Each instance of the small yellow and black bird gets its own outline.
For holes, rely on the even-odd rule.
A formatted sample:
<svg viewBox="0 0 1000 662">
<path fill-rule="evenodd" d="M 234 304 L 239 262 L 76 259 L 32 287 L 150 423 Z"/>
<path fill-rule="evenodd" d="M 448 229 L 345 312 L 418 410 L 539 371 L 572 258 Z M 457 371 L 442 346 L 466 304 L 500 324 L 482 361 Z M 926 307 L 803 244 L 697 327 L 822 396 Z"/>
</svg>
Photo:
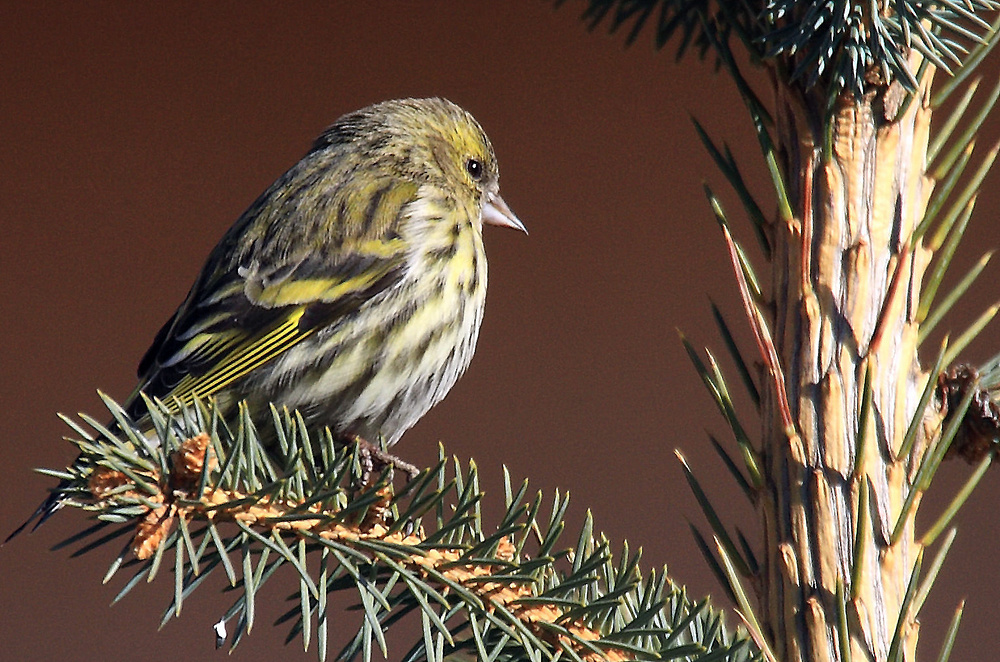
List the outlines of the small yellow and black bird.
<svg viewBox="0 0 1000 662">
<path fill-rule="evenodd" d="M 185 300 L 157 335 L 138 367 L 139 382 L 124 407 L 135 420 L 146 414 L 140 393 L 167 401 L 192 402 L 195 397 L 214 400 L 223 413 L 232 414 L 242 400 L 254 411 L 267 412 L 267 402 L 299 411 L 307 422 L 329 426 L 336 435 L 392 445 L 450 390 L 472 359 L 483 315 L 487 283 L 487 264 L 482 235 L 483 223 L 525 230 L 499 194 L 497 161 L 487 136 L 472 115 L 445 99 L 432 98 L 384 101 L 341 117 L 319 137 L 310 151 L 264 192 L 234 224 L 215 247 Z M 39 524 L 60 506 L 57 490 L 35 513 Z"/>
</svg>

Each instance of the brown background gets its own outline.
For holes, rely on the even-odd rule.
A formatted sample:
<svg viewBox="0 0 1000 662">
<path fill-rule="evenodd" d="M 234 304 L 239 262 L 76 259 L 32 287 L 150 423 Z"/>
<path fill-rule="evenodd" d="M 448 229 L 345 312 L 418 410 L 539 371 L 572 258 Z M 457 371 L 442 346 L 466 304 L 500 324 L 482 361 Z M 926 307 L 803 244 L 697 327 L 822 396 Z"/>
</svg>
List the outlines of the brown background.
<svg viewBox="0 0 1000 662">
<path fill-rule="evenodd" d="M 587 34 L 575 2 L 556 12 L 544 3 L 382 3 L 180 4 L 164 7 L 0 4 L 0 445 L 0 530 L 9 531 L 37 504 L 52 481 L 30 473 L 31 466 L 62 466 L 73 456 L 55 411 L 102 414 L 95 388 L 122 398 L 133 386 L 134 367 L 156 330 L 179 302 L 214 242 L 254 197 L 302 154 L 318 131 L 345 112 L 388 97 L 444 95 L 470 109 L 488 130 L 501 160 L 503 195 L 530 228 L 530 237 L 491 228 L 487 237 L 491 268 L 489 304 L 476 361 L 448 399 L 407 435 L 398 450 L 419 465 L 433 460 L 440 439 L 451 453 L 477 459 L 486 488 L 499 500 L 501 465 L 548 493 L 557 487 L 574 494 L 570 517 L 575 530 L 588 506 L 610 539 L 644 547 L 646 567 L 667 564 L 676 580 L 726 606 L 690 537 L 687 521 L 703 523 L 671 452 L 681 446 L 730 522 L 742 522 L 753 539 L 756 522 L 707 444 L 704 429 L 725 437 L 725 427 L 684 355 L 674 328 L 723 352 L 711 320 L 710 297 L 743 329 L 722 243 L 701 191 L 703 177 L 721 191 L 726 186 L 695 139 L 689 115 L 697 116 L 716 138 L 732 142 L 756 190 L 767 191 L 747 118 L 727 78 L 690 59 L 676 66 L 671 52 L 655 53 L 648 33 L 629 51 L 619 37 Z M 45 529 L 0 549 L 0 659 L 91 660 L 139 655 L 150 660 L 223 658 L 212 650 L 210 626 L 230 602 L 217 594 L 222 575 L 187 602 L 183 616 L 158 633 L 155 627 L 171 593 L 169 571 L 109 609 L 122 578 L 102 587 L 100 580 L 117 547 L 111 545 L 79 560 L 47 549 L 83 525 L 77 513 L 61 513 Z M 932 659 L 955 604 L 967 597 L 969 608 L 953 660 L 992 658 L 1000 645 L 993 613 L 997 586 L 995 516 L 1000 480 L 994 471 L 963 514 L 960 537 L 923 614 L 922 659 Z M 259 624 L 235 659 L 314 659 L 269 624 L 283 609 L 276 603 L 296 586 L 287 575 L 260 607 Z M 982 198 L 956 269 L 962 273 L 981 249 L 999 244 L 992 217 L 998 198 L 992 189 Z M 997 267 L 993 264 L 974 295 L 948 324 L 959 331 L 996 295 Z M 948 465 L 924 509 L 936 512 L 968 471 L 964 466 Z M 981 362 L 1000 346 L 995 324 L 966 355 Z M 338 643 L 355 631 L 356 612 L 333 628 Z"/>
</svg>

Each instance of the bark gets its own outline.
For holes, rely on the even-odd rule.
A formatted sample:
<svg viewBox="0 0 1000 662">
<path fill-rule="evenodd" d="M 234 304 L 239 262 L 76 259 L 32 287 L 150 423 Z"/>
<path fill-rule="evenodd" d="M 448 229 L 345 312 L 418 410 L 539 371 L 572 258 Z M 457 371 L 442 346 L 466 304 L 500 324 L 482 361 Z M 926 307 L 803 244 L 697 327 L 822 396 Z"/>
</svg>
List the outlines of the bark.
<svg viewBox="0 0 1000 662">
<path fill-rule="evenodd" d="M 761 497 L 766 562 L 760 582 L 761 617 L 778 659 L 784 662 L 840 660 L 886 660 L 900 616 L 900 608 L 921 550 L 913 534 L 914 506 L 896 542 L 890 541 L 918 461 L 940 421 L 932 414 L 912 454 L 898 458 L 900 446 L 928 377 L 917 357 L 917 310 L 921 281 L 931 254 L 910 236 L 922 218 L 934 183 L 925 172 L 930 118 L 928 73 L 916 98 L 900 114 L 898 89 L 860 99 L 843 98 L 835 108 L 829 149 L 824 152 L 823 118 L 811 99 L 776 82 L 776 143 L 783 157 L 793 218 L 773 224 L 771 300 L 764 308 L 779 365 L 765 372 L 761 456 L 766 481 Z M 914 660 L 919 624 L 906 615 L 900 643 L 906 660 Z M 842 651 L 838 631 L 838 596 L 842 594 L 850 635 L 850 657 Z M 866 373 L 872 382 L 870 414 L 861 420 Z"/>
</svg>

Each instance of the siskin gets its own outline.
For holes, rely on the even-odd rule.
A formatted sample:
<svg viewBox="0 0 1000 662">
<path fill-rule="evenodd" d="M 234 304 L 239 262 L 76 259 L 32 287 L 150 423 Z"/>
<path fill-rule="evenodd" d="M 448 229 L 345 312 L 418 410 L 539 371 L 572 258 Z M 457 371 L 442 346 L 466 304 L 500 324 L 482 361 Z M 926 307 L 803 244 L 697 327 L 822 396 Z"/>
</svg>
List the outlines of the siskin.
<svg viewBox="0 0 1000 662">
<path fill-rule="evenodd" d="M 139 383 L 124 406 L 133 419 L 142 419 L 146 407 L 140 395 L 185 403 L 212 398 L 223 412 L 233 413 L 242 400 L 253 411 L 266 412 L 268 402 L 299 411 L 307 422 L 329 426 L 336 435 L 393 444 L 453 387 L 472 359 L 484 310 L 488 268 L 482 236 L 483 223 L 525 230 L 499 194 L 497 161 L 487 136 L 472 115 L 445 99 L 387 100 L 341 117 L 318 138 L 310 151 L 251 204 L 215 247 L 185 300 L 159 332 L 138 367 Z M 58 489 L 38 510 L 39 523 L 60 506 Z"/>
</svg>

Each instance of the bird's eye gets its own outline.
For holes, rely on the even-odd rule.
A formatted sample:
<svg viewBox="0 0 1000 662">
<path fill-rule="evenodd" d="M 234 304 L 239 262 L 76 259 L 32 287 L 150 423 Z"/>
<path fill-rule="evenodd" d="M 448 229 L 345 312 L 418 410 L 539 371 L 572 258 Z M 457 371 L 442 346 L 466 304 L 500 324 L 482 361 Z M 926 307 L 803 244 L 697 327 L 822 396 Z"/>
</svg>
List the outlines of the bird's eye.
<svg viewBox="0 0 1000 662">
<path fill-rule="evenodd" d="M 484 171 L 482 162 L 474 158 L 469 158 L 466 162 L 466 169 L 468 173 L 476 182 L 482 178 Z"/>
</svg>

